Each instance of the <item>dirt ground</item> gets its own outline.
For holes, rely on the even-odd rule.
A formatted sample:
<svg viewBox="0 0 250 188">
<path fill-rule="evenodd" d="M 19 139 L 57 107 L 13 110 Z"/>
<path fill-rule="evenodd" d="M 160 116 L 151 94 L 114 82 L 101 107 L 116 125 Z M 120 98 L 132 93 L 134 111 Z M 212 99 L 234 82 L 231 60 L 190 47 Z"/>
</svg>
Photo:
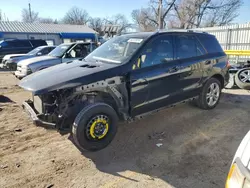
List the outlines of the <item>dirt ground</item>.
<svg viewBox="0 0 250 188">
<path fill-rule="evenodd" d="M 61 135 L 56 131 L 34 126 L 28 116 L 21 107 L 21 102 L 30 97 L 30 93 L 24 91 L 17 86 L 18 80 L 8 72 L 1 72 L 0 77 L 0 121 L 0 187 L 44 187 L 48 188 L 53 187 L 95 188 L 96 187 L 109 188 L 121 187 L 125 188 L 136 187 L 140 188 L 153 187 L 188 187 L 197 188 L 224 187 L 226 177 L 234 154 L 241 140 L 250 128 L 249 114 L 250 110 L 250 92 L 242 90 L 228 90 L 224 91 L 221 101 L 217 108 L 211 111 L 204 111 L 187 104 L 178 106 L 172 109 L 165 110 L 134 123 L 120 125 L 117 135 L 109 147 L 97 152 L 87 152 L 81 153 L 72 143 L 69 138 L 69 134 Z M 160 142 L 163 146 L 157 147 Z"/>
</svg>

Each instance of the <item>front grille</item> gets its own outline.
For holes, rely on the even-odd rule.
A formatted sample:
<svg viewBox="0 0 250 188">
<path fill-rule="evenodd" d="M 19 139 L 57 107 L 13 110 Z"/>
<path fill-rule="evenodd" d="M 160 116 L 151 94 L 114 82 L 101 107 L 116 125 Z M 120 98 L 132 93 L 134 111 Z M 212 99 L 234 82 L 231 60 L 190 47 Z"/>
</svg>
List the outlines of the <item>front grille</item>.
<svg viewBox="0 0 250 188">
<path fill-rule="evenodd" d="M 43 106 L 42 99 L 38 96 L 33 96 L 33 102 L 35 110 L 40 114 L 44 113 L 43 112 Z"/>
</svg>

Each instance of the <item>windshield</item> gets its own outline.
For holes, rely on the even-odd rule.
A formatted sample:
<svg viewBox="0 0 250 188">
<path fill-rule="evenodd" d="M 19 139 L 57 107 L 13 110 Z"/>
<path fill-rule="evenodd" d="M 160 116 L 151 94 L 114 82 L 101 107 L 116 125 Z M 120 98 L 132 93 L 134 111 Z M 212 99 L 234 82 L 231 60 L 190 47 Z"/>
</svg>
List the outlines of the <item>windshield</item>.
<svg viewBox="0 0 250 188">
<path fill-rule="evenodd" d="M 55 57 L 61 57 L 67 50 L 68 52 L 68 49 L 73 45 L 71 44 L 62 44 L 60 45 L 53 50 L 47 55 Z"/>
<path fill-rule="evenodd" d="M 38 47 L 36 48 L 31 51 L 26 54 L 28 55 L 35 55 L 42 49 L 44 48 L 42 47 Z"/>
<path fill-rule="evenodd" d="M 139 38 L 123 35 L 125 36 L 119 36 L 112 39 L 111 39 L 99 47 L 86 57 L 86 61 L 101 61 L 113 63 L 122 63 L 132 56 L 133 53 L 139 48 L 142 43 L 144 39 L 143 38 Z"/>
</svg>

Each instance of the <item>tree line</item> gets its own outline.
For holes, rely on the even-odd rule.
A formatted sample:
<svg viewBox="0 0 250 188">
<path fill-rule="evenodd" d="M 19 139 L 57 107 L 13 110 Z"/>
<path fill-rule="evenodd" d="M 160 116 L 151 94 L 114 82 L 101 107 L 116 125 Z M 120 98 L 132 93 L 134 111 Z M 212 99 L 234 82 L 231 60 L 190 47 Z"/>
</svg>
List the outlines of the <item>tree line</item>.
<svg viewBox="0 0 250 188">
<path fill-rule="evenodd" d="M 243 3 L 242 0 L 149 0 L 145 7 L 138 9 L 134 9 L 131 13 L 132 23 L 129 22 L 125 15 L 121 14 L 117 14 L 111 17 L 102 18 L 100 17 L 91 17 L 86 10 L 76 7 L 72 7 L 60 20 L 48 18 L 43 18 L 39 17 L 39 13 L 34 11 L 29 12 L 29 9 L 22 9 L 22 18 L 23 22 L 29 22 L 52 23 L 56 24 L 59 23 L 81 25 L 87 25 L 101 34 L 103 26 L 108 25 L 119 25 L 119 32 L 123 31 L 135 24 L 140 31 L 153 31 L 160 27 L 167 28 L 174 28 L 187 29 L 203 27 L 223 26 L 232 23 L 239 14 L 239 10 Z"/>
</svg>

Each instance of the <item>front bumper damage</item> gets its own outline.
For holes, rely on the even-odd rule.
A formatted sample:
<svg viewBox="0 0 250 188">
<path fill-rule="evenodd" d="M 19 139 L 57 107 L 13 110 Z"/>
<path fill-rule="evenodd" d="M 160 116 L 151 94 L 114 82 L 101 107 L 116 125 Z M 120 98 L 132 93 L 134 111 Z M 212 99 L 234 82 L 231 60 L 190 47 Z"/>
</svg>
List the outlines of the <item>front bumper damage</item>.
<svg viewBox="0 0 250 188">
<path fill-rule="evenodd" d="M 39 118 L 40 114 L 38 114 L 34 108 L 34 105 L 32 101 L 30 100 L 23 102 L 22 106 L 25 110 L 30 116 L 32 118 L 33 122 L 35 125 L 47 128 L 54 128 L 52 129 L 56 128 L 56 124 L 54 123 L 46 122 L 40 119 L 42 118 Z"/>
</svg>

